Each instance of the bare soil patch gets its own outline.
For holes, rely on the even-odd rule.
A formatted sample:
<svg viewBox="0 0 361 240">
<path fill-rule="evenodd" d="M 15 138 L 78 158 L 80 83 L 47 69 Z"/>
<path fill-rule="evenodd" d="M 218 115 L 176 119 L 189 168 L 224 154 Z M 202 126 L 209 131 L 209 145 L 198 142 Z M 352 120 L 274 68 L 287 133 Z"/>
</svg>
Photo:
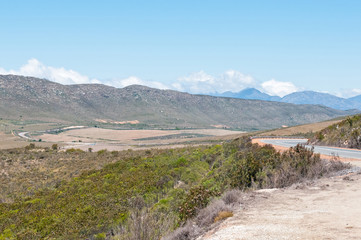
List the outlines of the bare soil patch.
<svg viewBox="0 0 361 240">
<path fill-rule="evenodd" d="M 257 191 L 251 194 L 248 200 L 238 212 L 232 217 L 227 219 L 216 229 L 212 230 L 199 239 L 206 240 L 232 240 L 255 239 L 347 239 L 360 239 L 361 233 L 361 206 L 359 202 L 361 198 L 361 175 L 355 173 L 348 176 L 326 178 L 311 182 L 300 184 L 284 189 L 273 189 Z"/>
</svg>

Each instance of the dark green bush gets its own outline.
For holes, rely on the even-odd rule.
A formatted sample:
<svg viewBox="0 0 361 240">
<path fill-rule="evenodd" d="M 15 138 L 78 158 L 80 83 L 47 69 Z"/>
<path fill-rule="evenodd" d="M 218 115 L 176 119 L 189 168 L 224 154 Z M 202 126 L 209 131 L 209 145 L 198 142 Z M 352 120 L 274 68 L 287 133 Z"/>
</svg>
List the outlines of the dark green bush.
<svg viewBox="0 0 361 240">
<path fill-rule="evenodd" d="M 190 218 L 195 216 L 198 211 L 206 206 L 209 202 L 212 197 L 219 196 L 220 194 L 219 192 L 211 191 L 202 186 L 198 186 L 200 187 L 196 187 L 192 188 L 186 196 L 185 199 L 179 208 L 179 214 L 181 221 L 184 221 Z"/>
</svg>

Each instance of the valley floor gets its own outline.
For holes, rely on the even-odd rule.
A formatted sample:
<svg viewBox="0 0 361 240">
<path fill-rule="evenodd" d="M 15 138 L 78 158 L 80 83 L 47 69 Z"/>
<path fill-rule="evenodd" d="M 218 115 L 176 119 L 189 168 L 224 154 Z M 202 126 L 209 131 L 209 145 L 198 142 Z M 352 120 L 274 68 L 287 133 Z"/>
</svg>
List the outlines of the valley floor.
<svg viewBox="0 0 361 240">
<path fill-rule="evenodd" d="M 359 172 L 346 175 L 329 178 L 323 178 L 312 183 L 295 185 L 286 189 L 264 190 L 256 191 L 252 197 L 243 206 L 234 217 L 228 219 L 218 227 L 205 234 L 200 240 L 221 240 L 265 239 L 269 240 L 274 239 L 350 239 L 360 239 L 361 233 L 361 174 Z M 361 166 L 361 162 L 352 162 L 356 165 Z"/>
</svg>

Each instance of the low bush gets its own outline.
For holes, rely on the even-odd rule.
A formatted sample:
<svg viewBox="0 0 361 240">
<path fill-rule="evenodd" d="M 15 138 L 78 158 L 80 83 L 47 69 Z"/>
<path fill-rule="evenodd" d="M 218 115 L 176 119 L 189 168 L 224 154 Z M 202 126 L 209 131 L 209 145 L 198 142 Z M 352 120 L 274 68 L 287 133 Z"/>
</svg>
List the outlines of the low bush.
<svg viewBox="0 0 361 240">
<path fill-rule="evenodd" d="M 214 222 L 215 222 L 215 218 L 219 215 L 220 212 L 231 211 L 232 207 L 226 204 L 223 200 L 219 199 L 215 199 L 215 200 L 211 202 L 208 206 L 203 209 L 200 210 L 194 220 L 194 221 L 199 227 L 204 228 L 208 227 L 209 226 Z"/>
<path fill-rule="evenodd" d="M 330 126 L 316 133 L 310 138 L 309 143 L 313 144 L 333 146 L 340 147 L 354 148 L 361 149 L 361 115 L 354 115 L 356 116 L 351 116 L 340 122 Z"/>
<path fill-rule="evenodd" d="M 299 145 L 281 154 L 270 146 L 259 146 L 251 143 L 249 139 L 243 138 L 220 145 L 211 146 L 191 147 L 179 149 L 113 152 L 105 151 L 94 153 L 70 149 L 65 152 L 49 151 L 41 152 L 17 149 L 9 151 L 1 151 L 0 165 L 8 175 L 0 174 L 0 197 L 0 238 L 19 239 L 76 239 L 95 238 L 134 239 L 158 239 L 180 226 L 182 226 L 165 239 L 192 239 L 213 224 L 216 218 L 218 223 L 233 212 L 239 203 L 240 190 L 250 188 L 283 187 L 305 178 L 314 178 L 345 166 L 336 162 L 327 163 L 321 160 L 319 156 Z"/>
<path fill-rule="evenodd" d="M 236 204 L 240 203 L 240 196 L 241 198 L 242 191 L 234 189 L 232 190 L 226 191 L 223 195 L 221 199 L 223 200 L 226 205 L 229 205 Z"/>
<path fill-rule="evenodd" d="M 179 214 L 181 221 L 185 221 L 190 218 L 195 216 L 198 211 L 203 208 L 208 204 L 212 197 L 220 195 L 218 194 L 220 193 L 213 191 L 208 190 L 203 186 L 198 186 L 200 187 L 195 187 L 191 189 L 190 190 L 182 204 L 179 208 Z"/>
</svg>

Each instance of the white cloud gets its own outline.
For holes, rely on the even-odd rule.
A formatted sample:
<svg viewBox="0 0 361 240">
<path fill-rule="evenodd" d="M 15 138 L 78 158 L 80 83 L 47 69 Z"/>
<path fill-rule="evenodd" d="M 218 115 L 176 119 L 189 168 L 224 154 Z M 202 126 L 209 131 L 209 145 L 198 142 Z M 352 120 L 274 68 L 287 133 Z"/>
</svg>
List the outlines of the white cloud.
<svg viewBox="0 0 361 240">
<path fill-rule="evenodd" d="M 356 89 L 357 88 L 353 89 L 341 89 L 341 91 L 334 94 L 336 95 L 336 96 L 344 98 L 351 98 L 356 96 L 361 95 L 361 89 Z"/>
<path fill-rule="evenodd" d="M 261 85 L 265 93 L 266 93 L 270 95 L 276 95 L 282 97 L 288 94 L 298 91 L 298 89 L 293 83 L 289 82 L 284 82 L 276 81 L 275 79 L 271 79 L 271 80 L 264 82 Z"/>
<path fill-rule="evenodd" d="M 352 95 L 348 97 L 358 96 L 356 95 L 361 95 L 361 89 L 353 89 L 352 88 L 351 93 L 350 95 Z"/>
<path fill-rule="evenodd" d="M 181 84 L 177 82 L 171 84 L 172 89 L 179 91 L 185 91 Z"/>
<path fill-rule="evenodd" d="M 122 88 L 131 85 L 141 85 L 150 87 L 154 88 L 163 89 L 168 89 L 170 88 L 162 83 L 154 81 L 146 81 L 139 78 L 135 76 L 130 76 L 129 78 L 123 79 L 117 80 L 119 79 L 115 79 L 108 81 L 104 82 L 104 84 L 112 86 L 119 88 Z"/>
<path fill-rule="evenodd" d="M 220 93 L 228 91 L 237 92 L 245 88 L 249 87 L 253 87 L 256 85 L 255 81 L 251 76 L 243 74 L 234 70 L 230 70 L 218 76 L 213 76 L 208 74 L 203 71 L 193 73 L 188 76 L 182 77 L 178 79 L 179 80 L 171 85 L 177 90 L 184 91 L 192 93 L 199 93 L 203 94 L 219 92 Z"/>
<path fill-rule="evenodd" d="M 178 86 L 178 89 L 181 89 L 187 92 L 194 93 L 209 93 L 214 91 L 214 85 L 215 81 L 214 77 L 202 71 L 194 73 L 193 73 L 188 76 L 184 77 L 180 77 L 177 82 L 172 85 L 177 86 Z"/>
<path fill-rule="evenodd" d="M 96 83 L 100 83 L 120 88 L 135 84 L 147 86 L 160 89 L 169 89 L 169 87 L 159 82 L 153 81 L 145 81 L 135 76 L 131 76 L 125 79 L 115 79 L 107 81 L 100 81 L 96 79 L 92 79 L 73 70 L 69 70 L 62 67 L 61 68 L 57 68 L 45 65 L 36 59 L 31 59 L 18 70 L 6 70 L 0 67 L 0 74 L 9 74 L 18 75 L 29 76 L 48 79 L 48 80 L 62 84 L 77 84 Z"/>
<path fill-rule="evenodd" d="M 244 74 L 235 70 L 229 70 L 217 76 L 210 75 L 203 71 L 196 72 L 186 76 L 178 78 L 177 81 L 166 84 L 160 82 L 144 80 L 134 76 L 123 79 L 114 79 L 106 81 L 100 81 L 96 79 L 92 79 L 75 71 L 70 69 L 66 69 L 62 67 L 58 68 L 45 65 L 36 59 L 31 59 L 18 70 L 6 70 L 0 67 L 0 74 L 9 74 L 29 76 L 48 79 L 49 80 L 63 84 L 103 83 L 104 84 L 120 88 L 135 84 L 161 89 L 172 89 L 185 92 L 201 94 L 222 93 L 227 91 L 238 92 L 246 88 L 255 87 L 271 95 L 283 96 L 298 90 L 292 82 L 280 82 L 273 79 L 260 84 L 254 80 L 252 76 Z M 361 94 L 361 89 L 353 89 L 351 95 L 355 96 L 356 95 Z"/>
<path fill-rule="evenodd" d="M 101 83 L 96 79 L 92 79 L 77 72 L 72 70 L 68 70 L 64 68 L 58 68 L 46 66 L 36 59 L 31 59 L 18 70 L 10 70 L 8 71 L 4 69 L 0 68 L 0 74 L 7 74 L 20 75 L 29 76 L 48 79 L 48 80 L 56 82 L 63 84 L 72 84 L 95 83 Z"/>
</svg>

